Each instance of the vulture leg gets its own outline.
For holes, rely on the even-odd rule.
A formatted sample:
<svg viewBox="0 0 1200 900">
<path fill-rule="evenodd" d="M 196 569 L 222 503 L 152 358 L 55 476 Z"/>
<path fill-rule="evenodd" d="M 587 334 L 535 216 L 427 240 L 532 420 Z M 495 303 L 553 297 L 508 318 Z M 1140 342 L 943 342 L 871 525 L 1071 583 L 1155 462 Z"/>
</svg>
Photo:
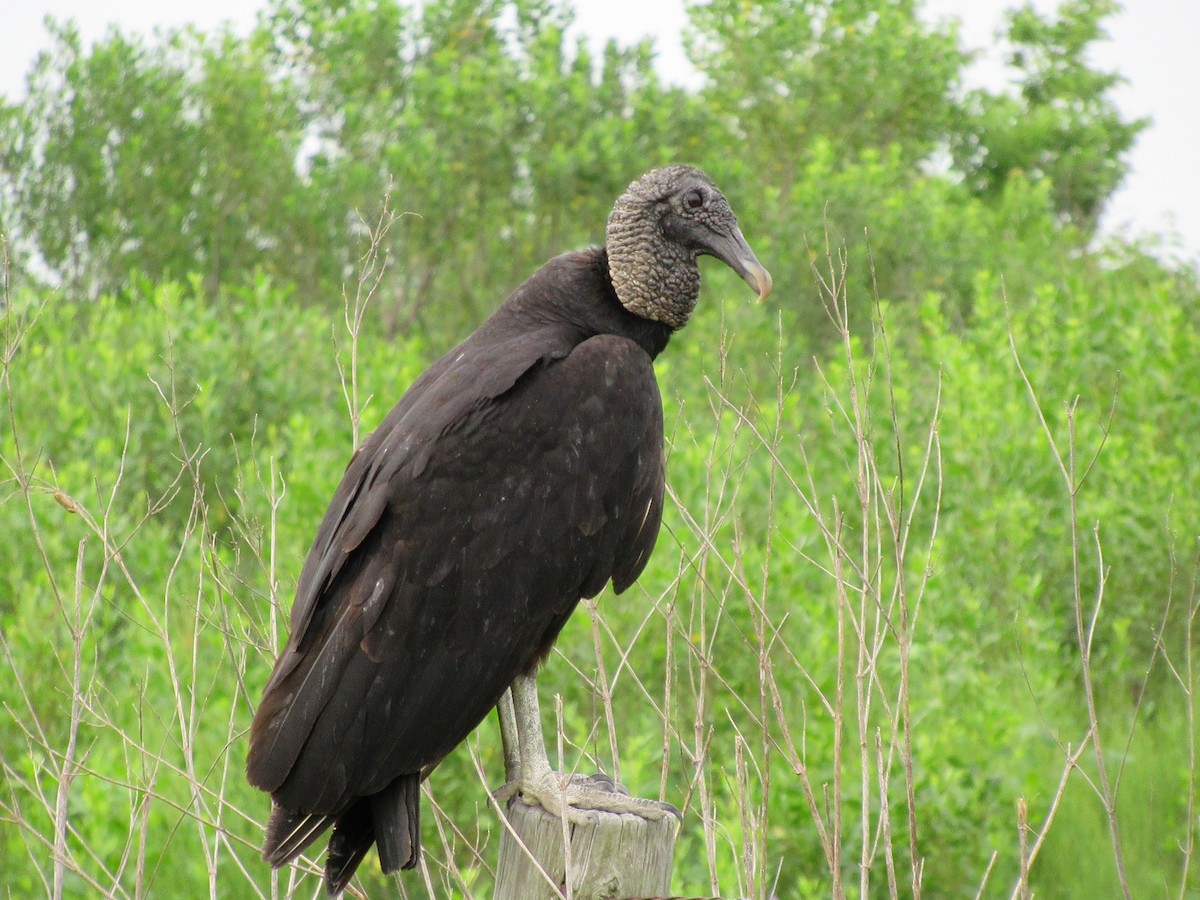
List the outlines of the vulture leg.
<svg viewBox="0 0 1200 900">
<path fill-rule="evenodd" d="M 505 691 L 497 706 L 503 751 L 505 771 L 505 786 L 515 785 L 520 775 L 520 753 L 518 743 L 519 739 L 512 692 L 510 688 Z"/>
<path fill-rule="evenodd" d="M 540 806 L 552 814 L 578 824 L 595 820 L 594 811 L 628 813 L 655 820 L 671 815 L 682 818 L 678 810 L 669 804 L 631 797 L 626 789 L 605 775 L 585 775 L 564 776 L 551 769 L 545 747 L 535 678 L 529 674 L 515 677 L 510 690 L 498 705 L 508 784 L 495 793 L 498 799 L 507 799 L 518 793 L 527 804 Z M 512 738 L 515 730 L 516 748 L 512 747 Z"/>
</svg>

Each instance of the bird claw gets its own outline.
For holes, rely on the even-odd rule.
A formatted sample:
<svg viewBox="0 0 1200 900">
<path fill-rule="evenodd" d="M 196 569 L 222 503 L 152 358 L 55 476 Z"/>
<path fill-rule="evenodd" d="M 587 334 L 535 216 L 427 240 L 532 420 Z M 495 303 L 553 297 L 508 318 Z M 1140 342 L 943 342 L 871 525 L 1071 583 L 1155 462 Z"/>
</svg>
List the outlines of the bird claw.
<svg viewBox="0 0 1200 900">
<path fill-rule="evenodd" d="M 514 798 L 519 792 L 521 787 L 521 783 L 519 779 L 515 779 L 504 784 L 491 792 L 493 798 L 497 804 L 506 804 Z"/>
<path fill-rule="evenodd" d="M 528 806 L 540 806 L 556 818 L 565 818 L 570 824 L 593 824 L 598 821 L 601 813 L 634 815 L 648 820 L 657 821 L 673 816 L 682 823 L 682 813 L 674 806 L 665 802 L 633 797 L 625 786 L 603 773 L 565 776 L 555 772 L 550 772 L 534 784 L 518 780 L 505 784 L 492 793 L 498 802 L 510 802 L 515 796 Z"/>
</svg>

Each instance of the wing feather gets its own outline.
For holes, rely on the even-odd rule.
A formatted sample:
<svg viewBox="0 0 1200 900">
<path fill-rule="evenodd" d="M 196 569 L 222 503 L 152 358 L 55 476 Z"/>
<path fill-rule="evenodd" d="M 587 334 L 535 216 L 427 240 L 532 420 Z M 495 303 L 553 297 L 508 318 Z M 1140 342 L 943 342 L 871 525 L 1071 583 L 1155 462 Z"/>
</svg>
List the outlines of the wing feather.
<svg viewBox="0 0 1200 900">
<path fill-rule="evenodd" d="M 453 352 L 411 390 L 354 458 L 320 529 L 300 578 L 290 637 L 255 717 L 248 768 L 250 778 L 291 811 L 333 815 L 406 773 L 420 772 L 460 743 L 498 699 L 513 677 L 543 657 L 580 597 L 595 595 L 610 580 L 622 591 L 641 573 L 655 541 L 663 508 L 662 406 L 649 357 L 636 343 L 616 336 L 596 336 L 578 343 L 560 327 L 473 359 L 469 341 L 457 358 Z"/>
</svg>

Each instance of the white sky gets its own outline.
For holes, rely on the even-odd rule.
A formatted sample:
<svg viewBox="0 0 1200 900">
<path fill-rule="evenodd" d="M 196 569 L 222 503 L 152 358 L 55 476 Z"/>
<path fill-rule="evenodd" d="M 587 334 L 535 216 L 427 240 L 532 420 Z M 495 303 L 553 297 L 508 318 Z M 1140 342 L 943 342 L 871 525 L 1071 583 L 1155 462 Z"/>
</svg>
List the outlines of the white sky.
<svg viewBox="0 0 1200 900">
<path fill-rule="evenodd" d="M 1106 230 L 1132 236 L 1162 235 L 1171 254 L 1200 258 L 1200 50 L 1200 0 L 1126 0 L 1127 11 L 1107 23 L 1111 41 L 1096 48 L 1095 62 L 1120 72 L 1131 82 L 1115 94 L 1120 109 L 1129 117 L 1151 116 L 1154 124 L 1142 135 L 1131 156 L 1132 171 L 1111 204 L 1105 223 Z M 206 30 L 229 19 L 242 34 L 249 30 L 264 0 L 182 0 L 169 4 L 156 0 L 4 0 L 0 20 L 0 92 L 11 99 L 22 94 L 24 78 L 38 50 L 48 44 L 42 21 L 46 15 L 77 21 L 86 40 L 101 37 L 113 21 L 124 30 L 144 32 L 191 22 Z M 682 0 L 574 0 L 579 31 L 602 40 L 611 35 L 627 43 L 649 34 L 654 36 L 661 73 L 674 81 L 687 81 L 693 74 L 682 51 L 681 34 L 687 21 Z M 962 36 L 967 47 L 989 51 L 971 74 L 976 83 L 996 85 L 1004 79 L 995 34 L 1004 9 L 1017 4 L 1018 0 L 924 0 L 924 7 L 932 17 L 956 17 L 963 21 Z M 1038 9 L 1053 10 L 1055 0 L 1034 0 Z"/>
</svg>

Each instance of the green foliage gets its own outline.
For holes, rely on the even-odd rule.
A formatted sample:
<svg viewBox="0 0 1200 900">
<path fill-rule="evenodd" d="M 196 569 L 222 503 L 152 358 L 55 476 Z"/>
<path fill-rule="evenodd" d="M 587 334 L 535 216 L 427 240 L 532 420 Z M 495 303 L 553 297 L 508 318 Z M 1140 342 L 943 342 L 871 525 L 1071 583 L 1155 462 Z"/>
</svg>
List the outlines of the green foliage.
<svg viewBox="0 0 1200 900">
<path fill-rule="evenodd" d="M 727 125 L 747 141 L 742 160 L 757 177 L 785 192 L 794 175 L 794 164 L 818 138 L 835 145 L 841 158 L 850 163 L 869 150 L 881 152 L 894 145 L 901 147 L 910 166 L 929 156 L 952 130 L 956 111 L 953 93 L 968 56 L 959 48 L 953 27 L 929 24 L 918 15 L 918 4 L 910 1 L 881 3 L 868 0 L 801 2 L 794 0 L 757 4 L 731 0 L 716 0 L 691 7 L 692 27 L 688 37 L 691 58 L 707 79 L 703 98 L 717 115 L 734 119 Z"/>
<path fill-rule="evenodd" d="M 1172 707 L 1131 733 L 1130 747 L 1123 759 L 1121 790 L 1124 809 L 1120 824 L 1132 884 L 1143 886 L 1144 893 L 1167 890 L 1179 883 L 1182 866 L 1180 836 L 1172 824 L 1187 818 L 1189 797 L 1195 796 L 1190 782 L 1195 762 L 1188 759 L 1189 736 L 1185 709 Z M 1109 841 L 1104 816 L 1086 782 L 1081 779 L 1070 785 L 1064 798 L 1058 826 L 1049 833 L 1047 853 L 1034 872 L 1039 896 L 1067 899 L 1082 896 L 1119 896 L 1119 882 L 1111 854 L 1096 853 L 1090 865 L 1079 866 L 1079 847 L 1102 847 Z M 1188 883 L 1194 891 L 1195 875 Z"/>
<path fill-rule="evenodd" d="M 115 32 L 86 49 L 72 25 L 49 22 L 51 44 L 29 76 L 29 97 L 0 117 L 0 168 L 11 183 L 0 206 L 19 263 L 34 262 L 76 297 L 116 292 L 135 269 L 155 279 L 201 275 L 207 297 L 248 286 L 261 269 L 303 301 L 335 306 L 355 262 L 358 241 L 389 183 L 407 217 L 393 230 L 391 247 L 405 255 L 378 297 L 390 333 L 416 326 L 454 335 L 489 311 L 496 297 L 551 253 L 600 240 L 607 205 L 626 183 L 654 164 L 682 159 L 703 165 L 734 193 L 757 201 L 745 214 L 750 231 L 821 237 L 826 223 L 834 240 L 858 247 L 864 229 L 900 263 L 876 268 L 883 296 L 904 296 L 932 275 L 959 315 L 969 315 L 971 269 L 958 242 L 982 238 L 972 223 L 930 221 L 946 193 L 970 191 L 981 200 L 972 216 L 1041 223 L 1043 200 L 1083 230 L 1049 229 L 1065 253 L 1080 245 L 1126 169 L 1123 157 L 1145 122 L 1123 122 L 1108 96 L 1118 77 L 1091 69 L 1085 57 L 1115 5 L 1091 0 L 1067 4 L 1054 21 L 1025 10 L 1012 14 L 1010 31 L 1021 94 L 959 93 L 961 71 L 969 59 L 951 25 L 929 25 L 914 2 L 715 2 L 691 7 L 690 52 L 706 81 L 698 91 L 666 87 L 653 70 L 651 45 L 593 47 L 568 41 L 570 4 L 548 0 L 437 0 L 415 10 L 395 0 L 275 0 L 247 39 L 174 30 L 150 39 Z M 781 286 L 800 293 L 810 284 L 802 253 L 787 254 L 801 265 L 783 271 Z M 924 272 L 909 272 L 915 247 L 946 247 Z M 949 148 L 961 181 L 928 175 Z M 1009 204 L 1014 179 L 1026 201 L 1018 219 Z M 870 266 L 860 257 L 852 270 L 868 289 Z"/>
<path fill-rule="evenodd" d="M 114 31 L 86 51 L 74 25 L 48 22 L 53 47 L 41 53 L 28 81 L 29 99 L 5 118 L 0 164 L 13 183 L 7 201 L 18 248 L 30 247 L 73 297 L 93 297 L 121 286 L 135 269 L 155 279 L 203 275 L 206 295 L 214 297 L 222 286 L 245 284 L 256 269 L 283 272 L 296 284 L 309 281 L 323 254 L 305 218 L 306 188 L 293 165 L 303 133 L 296 109 L 265 67 L 259 46 L 222 33 L 209 38 L 189 31 L 174 32 L 158 45 Z"/>
<path fill-rule="evenodd" d="M 1008 38 L 1013 47 L 1008 63 L 1019 73 L 1019 90 L 1016 96 L 975 91 L 968 101 L 973 114 L 969 125 L 955 136 L 954 153 L 971 189 L 983 195 L 995 194 L 1015 172 L 1050 182 L 1056 210 L 1069 221 L 1090 231 L 1094 228 L 1106 202 L 1126 174 L 1128 166 L 1124 158 L 1139 133 L 1150 123 L 1147 119 L 1124 121 L 1110 94 L 1122 81 L 1118 74 L 1091 69 L 1086 56 L 1091 46 L 1106 36 L 1100 23 L 1120 9 L 1116 0 L 1066 0 L 1053 18 L 1041 16 L 1030 4 L 1008 13 Z"/>
<path fill-rule="evenodd" d="M 564 247 L 599 242 L 610 199 L 647 165 L 677 158 L 674 135 L 687 124 L 691 97 L 658 84 L 646 45 L 623 50 L 610 43 L 597 61 L 585 45 L 568 46 L 564 33 L 572 18 L 566 8 L 543 2 L 428 3 L 418 16 L 392 0 L 368 3 L 279 2 L 272 8 L 268 23 L 277 66 L 285 67 L 298 90 L 318 147 L 306 164 L 319 194 L 344 203 L 342 216 L 330 218 L 337 230 L 346 230 L 349 210 L 374 208 L 389 181 L 406 216 L 394 231 L 405 258 L 383 299 L 389 330 L 419 323 L 425 327 L 462 326 L 483 316 L 495 304 L 498 285 L 512 288 L 539 262 Z M 346 237 L 331 232 L 324 239 L 344 245 Z"/>
<path fill-rule="evenodd" d="M 823 539 L 816 519 L 782 474 L 809 472 L 822 506 L 836 498 L 849 533 L 858 528 L 852 435 L 837 410 L 853 372 L 866 393 L 881 460 L 900 436 L 910 486 L 936 409 L 941 461 L 938 538 L 917 540 L 902 576 L 912 588 L 931 567 L 912 648 L 915 786 L 926 890 L 954 893 L 977 883 L 993 849 L 1000 853 L 991 883 L 1010 884 L 1016 873 L 1013 811 L 1020 796 L 1041 816 L 1062 764 L 1052 739 L 1079 740 L 1069 540 L 1060 483 L 1007 343 L 1010 330 L 1056 439 L 1065 440 L 1064 402 L 1074 399 L 1080 459 L 1105 443 L 1080 496 L 1084 522 L 1099 521 L 1109 579 L 1094 656 L 1118 755 L 1130 698 L 1145 690 L 1154 730 L 1181 727 L 1164 666 L 1145 667 L 1158 645 L 1178 660 L 1185 651 L 1187 601 L 1165 616 L 1167 596 L 1184 591 L 1167 555 L 1171 537 L 1200 532 L 1200 468 L 1184 445 L 1195 384 L 1197 293 L 1145 262 L 1079 268 L 1071 282 L 1044 286 L 1019 309 L 1005 307 L 997 278 L 979 272 L 971 327 L 949 321 L 936 294 L 928 293 L 916 316 L 887 307 L 888 330 L 912 338 L 892 346 L 888 391 L 859 346 L 853 369 L 836 356 L 822 361 L 822 379 L 806 365 L 782 394 L 750 365 L 740 376 L 704 349 L 723 339 L 734 364 L 761 354 L 770 316 L 737 313 L 720 286 L 662 365 L 671 440 L 670 481 L 679 503 L 640 589 L 603 600 L 606 670 L 633 665 L 614 693 L 622 775 L 635 790 L 652 793 L 665 770 L 668 798 L 688 797 L 695 709 L 705 713 L 713 810 L 731 842 L 715 846 L 719 884 L 742 884 L 736 848 L 746 839 L 732 757 L 756 707 L 761 650 L 739 573 L 771 572 L 749 580 L 778 627 L 772 659 L 788 721 L 807 724 L 806 766 L 818 784 L 832 778 L 831 723 L 820 699 L 835 688 L 838 637 L 836 588 L 819 559 Z M 70 689 L 72 631 L 47 586 L 52 575 L 68 609 L 80 552 L 84 589 L 99 588 L 83 651 L 92 710 L 82 732 L 89 763 L 69 791 L 77 808 L 113 812 L 76 819 L 77 841 L 113 872 L 126 850 L 126 796 L 149 798 L 146 839 L 156 883 L 203 883 L 207 828 L 189 820 L 220 821 L 253 880 L 266 877 L 254 857 L 255 825 L 235 810 L 261 818 L 263 800 L 240 780 L 241 738 L 274 644 L 296 566 L 350 450 L 326 316 L 290 310 L 288 294 L 264 282 L 215 310 L 195 301 L 196 287 L 148 286 L 86 306 L 55 302 L 43 308 L 10 369 L 10 396 L 24 465 L 33 470 L 31 510 L 49 566 L 43 563 L 18 484 L 3 505 L 6 651 L 17 680 L 4 686 L 6 709 L 31 711 L 0 723 L 5 748 L 32 747 L 24 730 L 37 721 L 50 747 L 66 744 L 61 699 Z M 582 611 L 567 629 L 545 680 L 564 696 L 567 735 L 587 741 L 570 752 L 572 766 L 613 768 L 607 741 L 588 724 L 604 716 L 588 681 L 593 625 Z M 766 854 L 784 896 L 799 891 L 825 865 L 805 802 L 778 759 L 766 805 Z M 476 890 L 490 883 L 468 849 L 496 827 L 478 807 L 481 787 L 466 751 L 441 766 L 433 790 L 466 836 L 460 867 Z M 27 887 L 39 883 L 21 840 L 50 828 L 27 783 L 54 784 L 38 753 L 7 755 L 7 805 L 19 801 L 27 824 L 3 841 L 3 867 Z M 422 347 L 370 339 L 361 347 L 362 377 L 381 397 L 368 408 L 368 427 L 428 359 Z M 1122 797 L 1130 835 L 1148 803 L 1160 845 L 1183 826 L 1177 793 L 1124 787 Z M 681 835 L 677 884 L 684 891 L 708 882 L 704 833 L 691 825 Z M 196 738 L 186 753 L 171 736 L 182 722 L 167 685 L 174 679 L 203 701 L 190 721 Z M 122 563 L 80 542 L 88 528 L 73 507 L 103 511 Z M 1149 785 L 1179 777 L 1176 756 L 1156 764 L 1134 745 L 1129 772 Z M 1096 812 L 1085 791 L 1071 790 L 1061 827 L 1087 835 Z M 1076 845 L 1064 837 L 1048 844 L 1033 878 L 1051 883 Z M 1131 871 L 1149 873 L 1163 852 L 1130 838 Z M 664 724 L 638 684 L 653 697 L 672 685 L 666 756 L 661 753 Z M 780 439 L 774 463 L 734 409 Z M 497 742 L 489 724 L 477 742 L 487 772 L 497 771 Z M 677 612 L 645 619 L 664 587 Z M 134 757 L 122 731 L 164 758 Z M 269 488 L 277 475 L 287 487 L 273 517 Z M 204 803 L 192 798 L 187 760 L 200 776 Z M 928 487 L 915 534 L 930 534 Z M 708 540 L 707 562 L 694 573 L 680 559 L 694 559 Z M 849 820 L 862 800 L 848 787 L 842 801 Z M 888 650 L 878 665 L 894 678 L 899 660 Z M 1 453 L 12 467 L 17 449 L 8 430 Z M 22 296 L 11 313 L 28 320 L 32 297 Z M 714 402 L 704 376 L 735 406 Z"/>
<path fill-rule="evenodd" d="M 247 648 L 272 646 L 279 638 L 272 609 L 274 557 L 298 559 L 352 449 L 327 316 L 296 310 L 288 293 L 262 280 L 250 291 L 230 294 L 220 311 L 199 301 L 200 285 L 142 284 L 85 306 L 57 301 L 38 308 L 29 295 L 16 298 L 8 312 L 9 338 L 21 327 L 31 328 L 5 381 L 6 426 L 0 449 L 8 479 L 0 515 L 5 586 L 0 593 L 0 628 L 12 674 L 0 695 L 19 716 L 0 718 L 0 746 L 5 747 L 5 810 L 27 818 L 35 834 L 53 832 L 32 783 L 55 795 L 52 748 L 66 747 L 75 635 L 84 676 L 79 691 L 89 709 L 78 735 L 88 763 L 71 790 L 72 807 L 82 811 L 72 851 L 94 853 L 91 888 L 120 895 L 149 870 L 152 884 L 203 884 L 208 832 L 181 824 L 191 815 L 225 824 L 247 861 L 255 858 L 256 826 L 232 810 L 253 808 L 259 797 L 243 783 L 241 751 L 230 753 L 229 721 L 246 728 L 249 701 L 270 660 Z M 364 338 L 359 363 L 370 382 L 394 397 L 425 365 L 420 344 Z M 30 835 L 14 828 L 0 844 L 0 867 L 17 880 L 4 883 L 32 892 L 39 881 L 20 842 Z M 147 829 L 146 859 L 129 859 L 132 821 Z M 305 510 L 298 519 L 270 516 L 271 501 Z M 86 610 L 86 630 L 73 627 L 76 605 Z M 377 422 L 387 409 L 372 403 L 365 424 Z M 30 507 L 16 500 L 28 483 Z M 128 813 L 145 803 L 147 819 Z"/>
</svg>

